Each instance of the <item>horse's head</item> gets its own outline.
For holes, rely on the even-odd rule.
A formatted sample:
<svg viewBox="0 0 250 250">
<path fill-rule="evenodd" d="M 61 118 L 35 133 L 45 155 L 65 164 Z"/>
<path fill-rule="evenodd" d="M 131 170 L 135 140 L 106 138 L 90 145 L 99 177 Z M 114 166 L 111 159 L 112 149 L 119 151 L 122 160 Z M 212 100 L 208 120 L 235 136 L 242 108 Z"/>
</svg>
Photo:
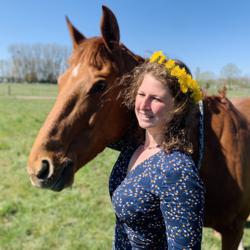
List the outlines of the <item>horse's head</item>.
<svg viewBox="0 0 250 250">
<path fill-rule="evenodd" d="M 59 191 L 73 183 L 75 172 L 82 166 L 91 160 L 109 144 L 118 139 L 125 131 L 129 121 L 129 112 L 122 106 L 119 96 L 120 88 L 116 80 L 124 73 L 129 71 L 138 64 L 141 59 L 133 54 L 123 45 L 119 42 L 119 27 L 116 19 L 113 13 L 107 8 L 103 6 L 103 14 L 101 22 L 101 36 L 88 39 L 83 36 L 71 23 L 67 18 L 67 23 L 73 43 L 73 50 L 68 69 L 58 78 L 59 93 L 56 101 L 37 137 L 30 153 L 28 165 L 28 172 L 31 178 L 32 184 L 39 187 L 51 189 L 55 191 Z"/>
</svg>

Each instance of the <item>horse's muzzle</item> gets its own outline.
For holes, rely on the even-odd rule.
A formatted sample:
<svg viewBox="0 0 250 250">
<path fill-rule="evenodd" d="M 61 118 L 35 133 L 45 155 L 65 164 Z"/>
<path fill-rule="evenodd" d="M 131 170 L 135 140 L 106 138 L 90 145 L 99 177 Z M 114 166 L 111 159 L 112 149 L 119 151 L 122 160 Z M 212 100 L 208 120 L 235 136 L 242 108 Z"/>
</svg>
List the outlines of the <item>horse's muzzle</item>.
<svg viewBox="0 0 250 250">
<path fill-rule="evenodd" d="M 54 167 L 52 167 L 50 161 L 49 161 L 45 159 L 41 161 L 41 167 L 39 171 L 36 175 L 34 174 L 30 174 L 31 183 L 35 186 L 41 188 L 51 189 L 51 190 L 59 192 L 60 191 L 67 187 L 71 186 L 73 182 L 74 176 L 73 165 L 74 165 L 72 160 L 68 159 L 59 167 L 57 167 L 58 171 L 54 171 Z"/>
</svg>

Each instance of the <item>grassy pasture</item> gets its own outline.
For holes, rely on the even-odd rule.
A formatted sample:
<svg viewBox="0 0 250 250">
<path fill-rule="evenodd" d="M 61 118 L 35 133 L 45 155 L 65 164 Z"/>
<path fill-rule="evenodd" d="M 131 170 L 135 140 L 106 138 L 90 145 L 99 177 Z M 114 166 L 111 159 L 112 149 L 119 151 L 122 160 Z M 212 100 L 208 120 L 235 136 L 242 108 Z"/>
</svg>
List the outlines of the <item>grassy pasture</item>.
<svg viewBox="0 0 250 250">
<path fill-rule="evenodd" d="M 20 250 L 24 249 L 39 250 L 55 249 L 62 250 L 105 250 L 111 249 L 113 235 L 114 217 L 108 193 L 108 177 L 117 156 L 117 152 L 107 149 L 77 173 L 73 187 L 58 193 L 46 190 L 37 189 L 31 186 L 26 171 L 26 164 L 28 155 L 35 137 L 45 118 L 54 103 L 54 99 L 21 99 L 14 97 L 19 95 L 50 96 L 56 96 L 56 86 L 46 85 L 13 85 L 12 95 L 2 94 L 7 85 L 0 84 L 0 157 L 1 175 L 0 184 L 0 250 Z M 202 249 L 206 250 L 215 249 L 220 249 L 220 240 L 216 237 L 211 229 L 204 229 Z M 246 227 L 244 239 L 245 246 L 250 246 L 250 229 Z"/>
</svg>

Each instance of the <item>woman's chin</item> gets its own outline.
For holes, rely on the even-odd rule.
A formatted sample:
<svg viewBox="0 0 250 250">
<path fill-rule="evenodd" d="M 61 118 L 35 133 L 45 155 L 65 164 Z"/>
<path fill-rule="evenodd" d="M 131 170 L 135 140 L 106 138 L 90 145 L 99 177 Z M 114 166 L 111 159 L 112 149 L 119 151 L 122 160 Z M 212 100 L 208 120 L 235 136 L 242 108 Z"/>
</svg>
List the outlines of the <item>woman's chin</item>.
<svg viewBox="0 0 250 250">
<path fill-rule="evenodd" d="M 139 126 L 144 129 L 150 128 L 155 126 L 150 122 L 143 121 L 139 121 Z"/>
</svg>

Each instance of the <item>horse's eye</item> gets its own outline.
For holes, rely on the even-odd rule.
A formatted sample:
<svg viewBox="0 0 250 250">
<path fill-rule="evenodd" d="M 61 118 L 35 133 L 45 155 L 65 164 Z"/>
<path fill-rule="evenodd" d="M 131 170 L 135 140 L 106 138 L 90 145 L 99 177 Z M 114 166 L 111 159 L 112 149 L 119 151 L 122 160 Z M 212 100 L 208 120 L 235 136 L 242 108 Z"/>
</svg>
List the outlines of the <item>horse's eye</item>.
<svg viewBox="0 0 250 250">
<path fill-rule="evenodd" d="M 101 93 L 106 89 L 107 85 L 106 81 L 102 80 L 100 80 L 96 82 L 92 87 L 90 91 L 91 94 Z"/>
</svg>

